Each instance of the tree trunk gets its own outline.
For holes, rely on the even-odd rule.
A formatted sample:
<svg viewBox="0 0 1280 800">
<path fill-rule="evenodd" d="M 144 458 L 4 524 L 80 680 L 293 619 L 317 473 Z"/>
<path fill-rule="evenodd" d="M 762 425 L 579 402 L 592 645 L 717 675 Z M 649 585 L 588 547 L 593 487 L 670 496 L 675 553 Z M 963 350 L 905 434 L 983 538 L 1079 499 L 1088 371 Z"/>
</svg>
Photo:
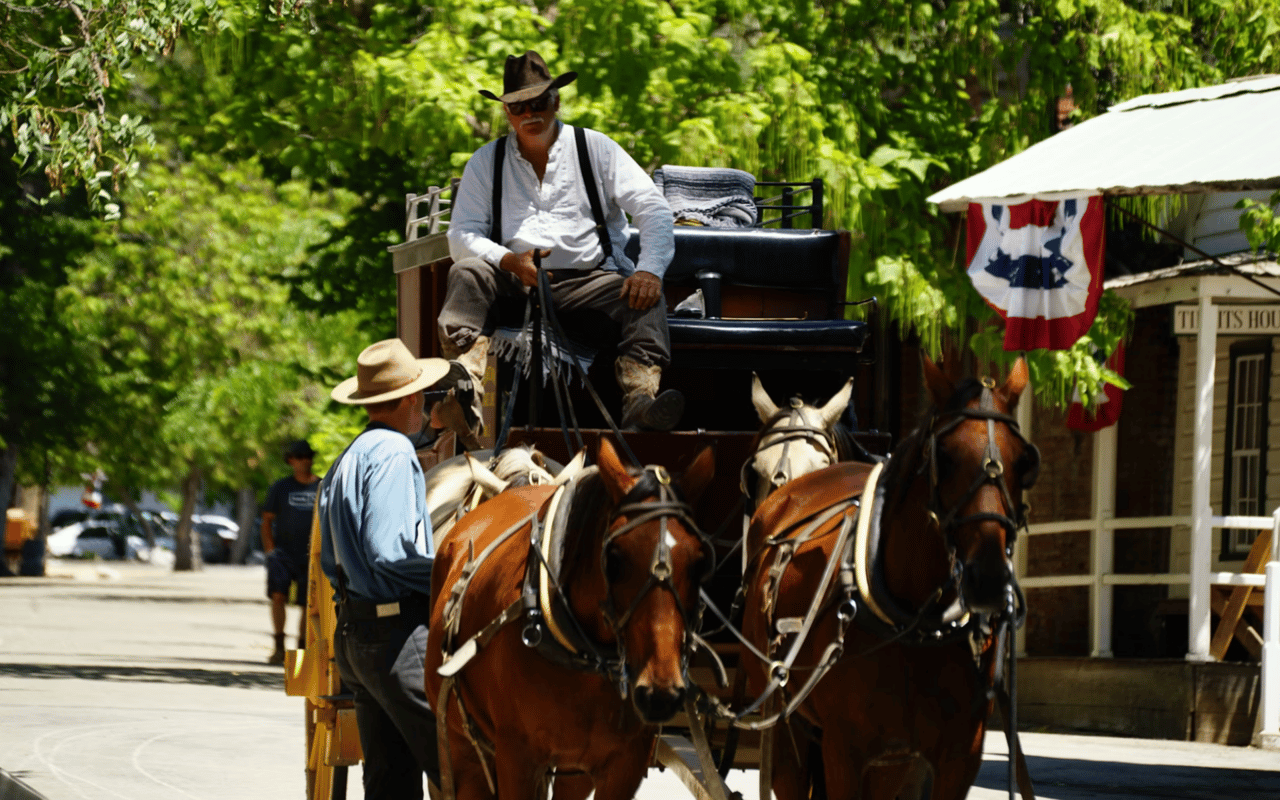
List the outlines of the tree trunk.
<svg viewBox="0 0 1280 800">
<path fill-rule="evenodd" d="M 200 538 L 194 529 L 192 521 L 200 485 L 200 470 L 196 467 L 192 467 L 183 482 L 183 496 L 182 507 L 175 536 L 175 571 L 193 571 L 202 569 Z"/>
<path fill-rule="evenodd" d="M 114 493 L 121 498 L 122 502 L 137 520 L 142 527 L 149 551 L 155 547 L 155 530 L 151 524 L 129 492 L 117 486 Z"/>
<path fill-rule="evenodd" d="M 254 532 L 254 525 L 257 514 L 256 490 L 249 486 L 245 486 L 238 490 L 237 501 L 236 520 L 239 526 L 239 533 L 231 555 L 231 562 L 237 564 L 244 564 L 249 554 Z"/>
<path fill-rule="evenodd" d="M 16 482 L 16 465 L 18 453 L 17 445 L 11 443 L 6 446 L 4 450 L 0 451 L 0 512 L 6 511 L 12 504 Z"/>
</svg>

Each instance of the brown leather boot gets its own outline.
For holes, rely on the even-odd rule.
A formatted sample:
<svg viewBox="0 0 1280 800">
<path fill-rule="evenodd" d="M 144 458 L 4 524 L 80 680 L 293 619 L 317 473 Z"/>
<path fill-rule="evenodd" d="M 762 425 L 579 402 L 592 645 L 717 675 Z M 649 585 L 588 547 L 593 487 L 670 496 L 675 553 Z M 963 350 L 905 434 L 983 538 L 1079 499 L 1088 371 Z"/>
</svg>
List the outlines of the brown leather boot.
<svg viewBox="0 0 1280 800">
<path fill-rule="evenodd" d="M 471 392 L 458 392 L 458 400 L 462 406 L 473 436 L 478 436 L 483 427 L 482 415 L 483 407 L 484 376 L 486 371 L 490 341 L 489 337 L 480 334 L 466 351 L 462 351 L 459 347 L 446 338 L 441 337 L 441 348 L 443 357 L 464 369 L 471 381 Z"/>
<path fill-rule="evenodd" d="M 669 390 L 659 393 L 661 366 L 643 364 L 627 356 L 620 356 L 615 363 L 615 372 L 618 383 L 623 392 L 623 413 L 620 425 L 623 429 L 636 430 L 668 431 L 673 429 L 679 422 L 684 410 L 684 398 L 679 391 Z"/>
</svg>

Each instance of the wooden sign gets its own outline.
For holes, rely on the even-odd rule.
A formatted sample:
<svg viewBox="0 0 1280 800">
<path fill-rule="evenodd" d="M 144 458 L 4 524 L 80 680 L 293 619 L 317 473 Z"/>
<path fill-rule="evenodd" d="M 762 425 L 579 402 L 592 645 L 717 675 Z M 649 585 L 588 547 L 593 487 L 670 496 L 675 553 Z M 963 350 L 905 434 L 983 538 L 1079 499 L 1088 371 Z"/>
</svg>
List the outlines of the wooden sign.
<svg viewBox="0 0 1280 800">
<path fill-rule="evenodd" d="M 1280 335 L 1280 304 L 1276 305 L 1216 305 L 1218 335 Z M 1178 305 L 1173 308 L 1173 334 L 1178 335 L 1193 335 L 1198 333 L 1200 310 L 1196 305 Z"/>
</svg>

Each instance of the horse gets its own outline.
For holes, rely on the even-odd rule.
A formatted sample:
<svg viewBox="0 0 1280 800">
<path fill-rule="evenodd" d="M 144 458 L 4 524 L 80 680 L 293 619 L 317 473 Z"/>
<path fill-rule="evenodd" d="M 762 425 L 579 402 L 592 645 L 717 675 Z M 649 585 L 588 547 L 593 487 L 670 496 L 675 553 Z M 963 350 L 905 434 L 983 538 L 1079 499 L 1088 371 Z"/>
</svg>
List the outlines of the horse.
<svg viewBox="0 0 1280 800">
<path fill-rule="evenodd" d="M 548 778 L 555 776 L 557 798 L 585 798 L 593 788 L 599 800 L 633 798 L 651 760 L 658 726 L 684 707 L 687 669 L 700 613 L 700 587 L 715 565 L 710 542 L 694 525 L 692 507 L 714 475 L 713 450 L 705 447 L 677 481 L 661 465 L 628 470 L 607 438 L 601 440 L 596 463 L 564 486 L 530 485 L 501 492 L 459 520 L 437 550 L 432 583 L 432 611 L 426 661 L 426 687 L 438 714 L 443 793 L 448 798 L 522 800 L 545 796 Z"/>
<path fill-rule="evenodd" d="M 779 409 L 765 390 L 758 376 L 753 373 L 752 402 L 762 425 L 752 447 L 753 454 L 742 470 L 741 490 L 753 510 L 772 492 L 795 477 L 823 468 L 841 459 L 841 449 L 835 428 L 850 402 L 853 386 L 852 378 L 821 407 L 808 404 L 798 397 L 792 397 L 787 408 Z"/>
<path fill-rule="evenodd" d="M 956 800 L 965 796 L 977 775 L 998 657 L 997 630 L 1021 611 L 1010 558 L 1016 534 L 1026 521 L 1022 493 L 1033 484 L 1040 461 L 1011 415 L 1028 380 L 1025 362 L 1018 360 L 1004 384 L 949 377 L 925 357 L 924 380 L 934 406 L 921 426 L 894 448 L 885 464 L 840 463 L 799 477 L 775 491 L 758 507 L 749 527 L 743 634 L 748 643 L 741 660 L 755 704 L 786 723 L 766 732 L 768 757 L 761 771 L 761 797 L 771 789 L 780 800 L 808 798 L 811 781 L 831 798 L 917 798 Z M 815 752 L 821 765 L 808 768 Z"/>
<path fill-rule="evenodd" d="M 584 468 L 585 452 L 581 452 L 565 467 L 553 473 L 558 466 L 549 462 L 532 445 L 520 445 L 503 450 L 496 458 L 488 457 L 482 461 L 472 453 L 465 453 L 446 460 L 427 471 L 425 476 L 426 490 L 426 504 L 431 518 L 434 543 L 437 547 L 457 520 L 487 499 L 508 488 L 533 484 L 560 485 L 569 481 Z M 487 457 L 490 451 L 481 451 L 479 455 Z"/>
</svg>

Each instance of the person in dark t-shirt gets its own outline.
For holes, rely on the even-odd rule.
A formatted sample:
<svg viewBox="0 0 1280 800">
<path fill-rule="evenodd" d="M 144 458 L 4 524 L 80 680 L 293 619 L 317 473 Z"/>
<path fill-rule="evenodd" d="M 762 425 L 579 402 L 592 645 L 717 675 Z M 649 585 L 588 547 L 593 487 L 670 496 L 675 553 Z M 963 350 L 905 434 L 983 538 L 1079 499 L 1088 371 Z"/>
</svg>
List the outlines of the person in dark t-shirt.
<svg viewBox="0 0 1280 800">
<path fill-rule="evenodd" d="M 320 478 L 312 473 L 314 451 L 305 439 L 291 444 L 285 453 L 285 460 L 294 473 L 279 480 L 270 487 L 262 515 L 262 544 L 267 557 L 267 595 L 271 601 L 271 616 L 274 638 L 274 650 L 268 660 L 268 664 L 279 665 L 284 664 L 284 629 L 290 589 L 295 587 L 295 601 L 302 609 L 299 631 L 299 648 L 305 647 L 306 599 L 312 513 Z"/>
</svg>

